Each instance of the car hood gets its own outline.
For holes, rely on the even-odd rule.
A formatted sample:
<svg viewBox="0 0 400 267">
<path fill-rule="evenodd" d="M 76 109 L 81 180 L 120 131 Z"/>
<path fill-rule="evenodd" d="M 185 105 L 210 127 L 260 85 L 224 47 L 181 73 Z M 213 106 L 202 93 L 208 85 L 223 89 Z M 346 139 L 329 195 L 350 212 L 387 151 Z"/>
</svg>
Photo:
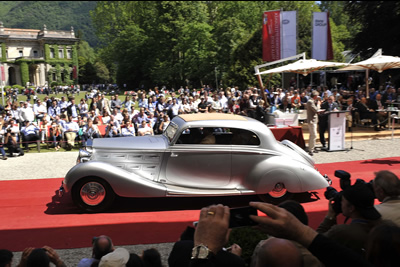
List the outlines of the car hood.
<svg viewBox="0 0 400 267">
<path fill-rule="evenodd" d="M 113 150 L 118 149 L 125 150 L 138 149 L 142 150 L 146 149 L 151 150 L 165 150 L 168 146 L 166 138 L 162 135 L 155 136 L 149 136 L 127 137 L 103 138 L 99 138 L 93 139 L 93 148 L 98 149 L 108 149 Z"/>
</svg>

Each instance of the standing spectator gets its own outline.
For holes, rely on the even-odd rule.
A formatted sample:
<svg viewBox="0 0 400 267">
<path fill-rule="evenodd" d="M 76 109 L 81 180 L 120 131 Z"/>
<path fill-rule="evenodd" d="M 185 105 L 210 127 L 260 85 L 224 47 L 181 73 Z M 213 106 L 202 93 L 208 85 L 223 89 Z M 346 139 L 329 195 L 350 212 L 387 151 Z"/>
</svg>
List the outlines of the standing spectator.
<svg viewBox="0 0 400 267">
<path fill-rule="evenodd" d="M 114 110 L 112 109 L 117 109 L 118 111 L 119 112 L 122 106 L 122 103 L 120 99 L 118 99 L 118 93 L 117 95 L 116 93 L 115 98 L 114 100 L 111 100 L 111 109 Z"/>
<path fill-rule="evenodd" d="M 135 107 L 135 102 L 131 100 L 131 98 L 128 94 L 125 98 L 125 100 L 122 104 L 123 107 L 127 109 L 130 114 L 132 113 L 132 109 L 136 108 Z"/>
<path fill-rule="evenodd" d="M 76 120 L 78 116 L 78 107 L 75 102 L 75 98 L 73 97 L 71 97 L 67 107 L 67 115 L 68 117 L 72 117 L 73 120 Z"/>
<path fill-rule="evenodd" d="M 92 241 L 92 254 L 91 258 L 84 258 L 80 260 L 77 266 L 78 267 L 90 267 L 94 261 L 98 260 L 98 261 L 104 256 L 113 251 L 114 251 L 114 247 L 111 238 L 107 236 L 103 235 L 102 235 L 98 237 L 94 237 Z"/>
<path fill-rule="evenodd" d="M 61 110 L 57 103 L 57 100 L 53 100 L 52 102 L 52 106 L 48 108 L 48 112 L 47 112 L 49 116 L 53 119 L 55 119 L 55 117 L 60 115 L 61 114 Z"/>
<path fill-rule="evenodd" d="M 107 113 L 111 113 L 110 104 L 110 102 L 108 98 L 106 98 L 104 94 L 99 94 L 99 105 L 98 107 L 100 111 L 106 110 L 109 112 Z"/>
<path fill-rule="evenodd" d="M 67 117 L 67 111 L 68 103 L 65 98 L 65 96 L 62 96 L 60 102 L 59 100 L 58 105 L 60 108 L 60 112 L 61 114 L 65 114 Z"/>
<path fill-rule="evenodd" d="M 83 98 L 82 98 L 79 105 L 78 104 L 79 115 L 82 117 L 88 117 L 88 106 L 85 99 Z"/>
<path fill-rule="evenodd" d="M 312 156 L 313 154 L 318 152 L 315 150 L 315 146 L 317 135 L 317 130 L 318 116 L 317 116 L 320 104 L 321 103 L 317 100 L 319 95 L 318 91 L 313 91 L 312 93 L 312 97 L 307 103 L 307 121 L 309 129 L 310 136 L 309 139 L 309 145 L 308 150 L 310 155 Z"/>
<path fill-rule="evenodd" d="M 168 115 L 164 115 L 163 119 L 159 127 L 159 133 L 163 133 L 166 129 L 170 122 L 169 116 Z"/>
<path fill-rule="evenodd" d="M 169 107 L 170 119 L 172 119 L 176 116 L 178 116 L 181 112 L 182 114 L 183 110 L 180 104 L 178 102 L 177 104 L 177 99 L 175 98 L 172 99 L 172 103 Z"/>
<path fill-rule="evenodd" d="M 328 130 L 328 114 L 332 111 L 336 111 L 340 110 L 338 105 L 335 101 L 333 95 L 329 96 L 327 101 L 322 103 L 321 108 L 325 112 L 321 112 L 318 117 L 319 133 L 320 141 L 322 145 L 323 148 L 326 148 L 325 132 Z"/>
</svg>

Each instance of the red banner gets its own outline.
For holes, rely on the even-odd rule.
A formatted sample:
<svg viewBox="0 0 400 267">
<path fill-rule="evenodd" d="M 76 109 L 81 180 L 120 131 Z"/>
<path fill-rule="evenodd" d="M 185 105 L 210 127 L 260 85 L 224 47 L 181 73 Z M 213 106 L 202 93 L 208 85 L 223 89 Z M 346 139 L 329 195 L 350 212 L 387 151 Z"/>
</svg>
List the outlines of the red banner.
<svg viewBox="0 0 400 267">
<path fill-rule="evenodd" d="M 1 66 L 1 70 L 0 68 L 1 72 L 0 70 L 1 74 L 1 79 L 4 83 L 5 81 L 5 75 L 4 66 Z"/>
<path fill-rule="evenodd" d="M 281 38 L 280 11 L 270 11 L 264 12 L 263 19 L 263 33 L 262 37 L 263 45 L 263 60 L 268 62 L 277 60 L 281 59 Z"/>
<path fill-rule="evenodd" d="M 77 79 L 77 70 L 76 66 L 73 66 L 73 79 Z"/>
</svg>

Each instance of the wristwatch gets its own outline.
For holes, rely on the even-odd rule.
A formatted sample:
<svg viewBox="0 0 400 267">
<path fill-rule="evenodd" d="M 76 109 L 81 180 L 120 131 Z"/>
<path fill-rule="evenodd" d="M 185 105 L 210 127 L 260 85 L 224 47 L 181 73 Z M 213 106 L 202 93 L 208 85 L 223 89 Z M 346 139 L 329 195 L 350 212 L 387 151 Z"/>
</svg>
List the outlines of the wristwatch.
<svg viewBox="0 0 400 267">
<path fill-rule="evenodd" d="M 201 244 L 196 246 L 192 249 L 192 255 L 191 259 L 208 259 L 211 254 L 212 256 L 212 251 L 208 249 L 209 248 L 205 245 Z"/>
</svg>

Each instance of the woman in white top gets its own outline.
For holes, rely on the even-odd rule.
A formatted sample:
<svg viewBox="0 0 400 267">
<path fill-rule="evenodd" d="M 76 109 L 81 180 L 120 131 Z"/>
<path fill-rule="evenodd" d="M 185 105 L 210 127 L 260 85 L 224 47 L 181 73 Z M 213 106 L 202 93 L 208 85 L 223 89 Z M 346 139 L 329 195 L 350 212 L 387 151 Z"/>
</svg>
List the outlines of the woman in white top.
<svg viewBox="0 0 400 267">
<path fill-rule="evenodd" d="M 88 106 L 85 99 L 83 98 L 82 97 L 80 104 L 78 106 L 79 111 L 79 115 L 82 117 L 88 117 Z"/>
<path fill-rule="evenodd" d="M 160 132 L 164 132 L 169 124 L 170 123 L 170 119 L 168 115 L 164 115 L 163 120 L 160 125 L 159 130 Z"/>
</svg>

